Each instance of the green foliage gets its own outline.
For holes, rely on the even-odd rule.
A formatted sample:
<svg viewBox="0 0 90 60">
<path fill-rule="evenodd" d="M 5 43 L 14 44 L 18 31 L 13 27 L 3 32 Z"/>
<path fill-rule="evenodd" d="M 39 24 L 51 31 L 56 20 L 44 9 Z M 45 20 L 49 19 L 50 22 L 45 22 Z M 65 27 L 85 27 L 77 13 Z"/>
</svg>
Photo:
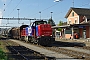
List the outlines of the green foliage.
<svg viewBox="0 0 90 60">
<path fill-rule="evenodd" d="M 52 26 L 56 26 L 54 21 L 50 18 L 48 21 L 48 25 L 49 24 Z"/>
<path fill-rule="evenodd" d="M 62 31 L 62 28 L 59 28 L 56 30 L 61 31 Z"/>
<path fill-rule="evenodd" d="M 59 22 L 58 26 L 62 26 L 63 25 L 63 21 L 59 21 Z M 62 28 L 59 28 L 56 30 L 61 31 L 62 31 Z"/>
<path fill-rule="evenodd" d="M 63 21 L 59 21 L 59 26 L 62 26 L 63 25 Z"/>
<path fill-rule="evenodd" d="M 6 55 L 2 50 L 0 47 L 0 60 L 7 60 L 7 56 Z"/>
</svg>

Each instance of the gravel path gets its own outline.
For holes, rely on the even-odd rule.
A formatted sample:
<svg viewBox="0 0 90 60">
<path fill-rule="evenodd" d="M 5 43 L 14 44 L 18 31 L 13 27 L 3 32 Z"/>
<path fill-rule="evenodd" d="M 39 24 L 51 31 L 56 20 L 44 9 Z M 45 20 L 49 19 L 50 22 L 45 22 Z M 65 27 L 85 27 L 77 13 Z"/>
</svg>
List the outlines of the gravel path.
<svg viewBox="0 0 90 60">
<path fill-rule="evenodd" d="M 83 49 L 71 47 L 59 47 L 62 48 L 75 51 L 82 52 L 89 54 L 90 54 L 90 50 Z"/>
</svg>

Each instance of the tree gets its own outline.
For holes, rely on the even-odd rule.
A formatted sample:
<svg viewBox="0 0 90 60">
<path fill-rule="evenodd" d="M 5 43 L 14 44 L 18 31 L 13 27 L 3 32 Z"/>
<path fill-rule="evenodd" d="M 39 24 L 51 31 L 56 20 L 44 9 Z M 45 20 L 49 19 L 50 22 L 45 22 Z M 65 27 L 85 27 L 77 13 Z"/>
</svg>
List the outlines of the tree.
<svg viewBox="0 0 90 60">
<path fill-rule="evenodd" d="M 63 25 L 63 21 L 59 21 L 59 24 L 57 25 L 62 26 Z"/>
<path fill-rule="evenodd" d="M 54 21 L 50 18 L 48 21 L 48 25 L 49 24 L 52 26 L 56 26 Z"/>
<path fill-rule="evenodd" d="M 62 26 L 63 25 L 63 21 L 59 21 L 59 22 L 58 26 Z M 61 31 L 62 31 L 62 28 L 59 28 L 56 30 Z"/>
</svg>

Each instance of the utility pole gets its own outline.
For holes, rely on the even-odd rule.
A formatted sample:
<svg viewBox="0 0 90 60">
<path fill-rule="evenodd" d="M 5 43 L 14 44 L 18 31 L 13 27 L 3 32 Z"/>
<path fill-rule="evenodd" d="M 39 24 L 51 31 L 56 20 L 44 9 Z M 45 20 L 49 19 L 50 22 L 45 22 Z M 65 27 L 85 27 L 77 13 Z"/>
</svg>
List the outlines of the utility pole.
<svg viewBox="0 0 90 60">
<path fill-rule="evenodd" d="M 18 25 L 19 23 L 19 10 L 21 9 L 17 9 L 18 11 Z"/>
<path fill-rule="evenodd" d="M 52 13 L 54 12 L 51 12 L 51 20 L 52 18 Z"/>
<path fill-rule="evenodd" d="M 41 11 L 39 12 L 40 14 L 40 21 L 41 19 Z"/>
<path fill-rule="evenodd" d="M 73 0 L 72 4 L 73 2 L 73 8 L 74 6 L 74 0 Z"/>
</svg>

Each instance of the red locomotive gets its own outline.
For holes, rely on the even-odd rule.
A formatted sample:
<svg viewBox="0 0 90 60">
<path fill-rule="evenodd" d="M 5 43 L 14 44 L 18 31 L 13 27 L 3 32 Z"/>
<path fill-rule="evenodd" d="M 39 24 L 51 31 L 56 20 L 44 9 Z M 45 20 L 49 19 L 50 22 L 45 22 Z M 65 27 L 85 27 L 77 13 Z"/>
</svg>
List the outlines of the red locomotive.
<svg viewBox="0 0 90 60">
<path fill-rule="evenodd" d="M 52 44 L 55 40 L 55 39 L 52 34 L 52 29 L 50 24 L 47 24 L 47 21 L 40 20 L 38 21 L 33 22 L 33 24 L 31 26 L 27 25 L 23 25 L 18 28 L 12 28 L 10 32 L 12 38 L 20 39 L 21 40 L 26 40 L 24 41 L 29 42 L 36 43 L 42 45 L 48 45 Z"/>
</svg>

